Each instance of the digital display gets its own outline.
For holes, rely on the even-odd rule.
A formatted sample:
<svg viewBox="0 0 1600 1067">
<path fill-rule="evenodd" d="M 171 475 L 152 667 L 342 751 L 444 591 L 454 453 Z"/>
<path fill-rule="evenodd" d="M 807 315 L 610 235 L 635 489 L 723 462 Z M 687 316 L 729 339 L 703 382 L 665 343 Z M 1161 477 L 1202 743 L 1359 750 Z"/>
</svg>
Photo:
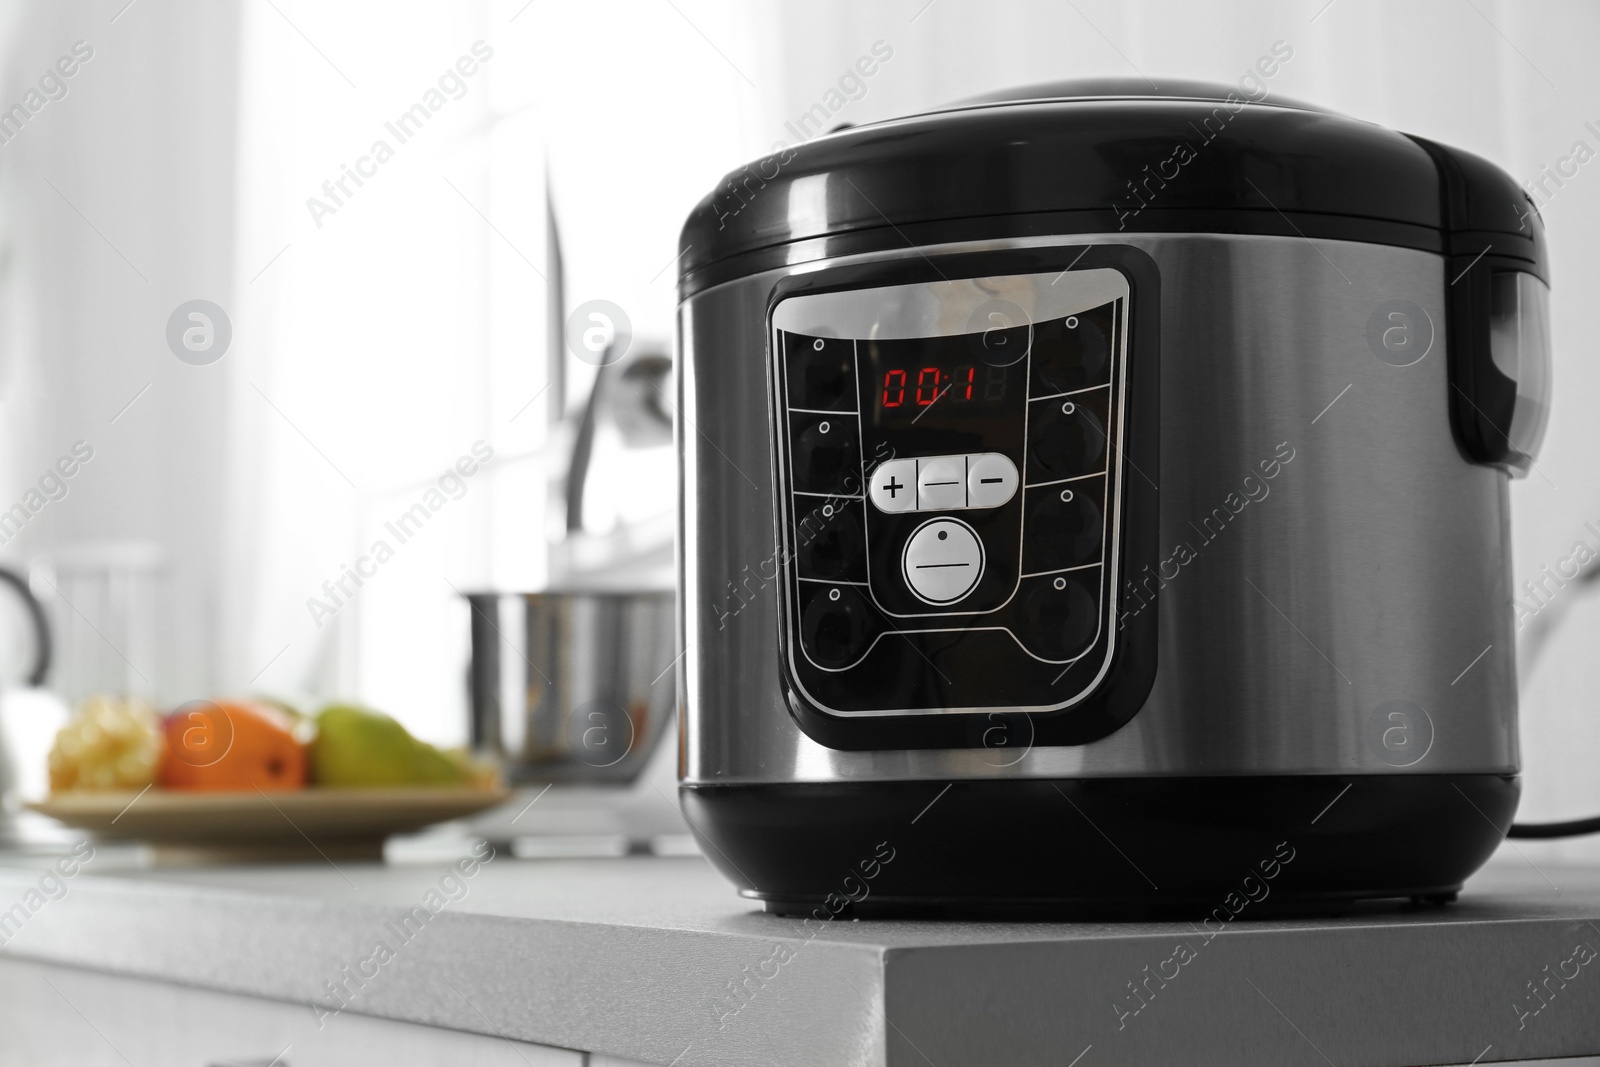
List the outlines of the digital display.
<svg viewBox="0 0 1600 1067">
<path fill-rule="evenodd" d="M 957 363 L 923 359 L 896 366 L 897 361 L 881 359 L 871 360 L 878 411 L 888 413 L 899 409 L 903 412 L 915 414 L 936 404 L 954 413 L 959 409 L 987 408 L 1004 402 L 1008 383 L 1008 368 L 990 366 L 981 362 L 965 362 Z"/>
</svg>

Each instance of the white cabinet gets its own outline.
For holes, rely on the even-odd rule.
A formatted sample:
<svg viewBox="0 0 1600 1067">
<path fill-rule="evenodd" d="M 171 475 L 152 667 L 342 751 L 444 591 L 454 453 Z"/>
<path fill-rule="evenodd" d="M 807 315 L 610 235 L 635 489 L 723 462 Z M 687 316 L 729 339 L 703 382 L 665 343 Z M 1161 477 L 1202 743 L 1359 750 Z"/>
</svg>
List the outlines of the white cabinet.
<svg viewBox="0 0 1600 1067">
<path fill-rule="evenodd" d="M 584 1054 L 557 1048 L 346 1013 L 325 1020 L 320 1030 L 309 1007 L 32 962 L 0 957 L 0 1067 L 312 1067 L 584 1067 Z"/>
</svg>

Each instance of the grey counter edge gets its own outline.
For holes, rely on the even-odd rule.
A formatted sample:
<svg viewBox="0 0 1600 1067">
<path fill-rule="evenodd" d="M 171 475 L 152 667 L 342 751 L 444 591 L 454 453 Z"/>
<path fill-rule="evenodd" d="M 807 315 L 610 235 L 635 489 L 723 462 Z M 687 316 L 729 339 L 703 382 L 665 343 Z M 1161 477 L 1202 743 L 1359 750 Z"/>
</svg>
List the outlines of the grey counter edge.
<svg viewBox="0 0 1600 1067">
<path fill-rule="evenodd" d="M 385 937 L 395 953 L 350 1003 L 352 1012 L 684 1067 L 705 1064 L 1067 1064 L 1088 1048 L 1079 1067 L 1148 1062 L 1376 1065 L 1495 1062 L 1600 1054 L 1600 965 L 1586 964 L 1538 1014 L 1519 1021 L 1514 1004 L 1581 942 L 1600 950 L 1600 871 L 1550 869 L 1568 890 L 1539 894 L 1537 879 L 1499 875 L 1454 909 L 1370 918 L 1229 924 L 1211 937 L 1184 924 L 1038 928 L 1000 924 L 849 924 L 808 939 L 728 897 L 725 919 L 642 917 L 625 923 L 445 910 L 406 941 L 385 925 L 388 906 L 171 881 L 82 875 L 11 938 L 0 954 L 307 1005 L 354 967 Z M 0 901 L 12 901 L 38 880 L 34 873 L 0 869 Z M 1172 964 L 1180 941 L 1194 958 Z"/>
</svg>

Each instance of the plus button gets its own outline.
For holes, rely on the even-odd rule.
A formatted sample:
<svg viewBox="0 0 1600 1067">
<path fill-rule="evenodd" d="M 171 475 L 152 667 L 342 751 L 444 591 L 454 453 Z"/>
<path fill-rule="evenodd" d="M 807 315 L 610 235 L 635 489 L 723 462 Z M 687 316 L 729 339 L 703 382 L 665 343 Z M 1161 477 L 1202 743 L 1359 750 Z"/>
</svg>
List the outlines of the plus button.
<svg viewBox="0 0 1600 1067">
<path fill-rule="evenodd" d="M 869 497 L 878 510 L 887 513 L 901 513 L 915 511 L 917 507 L 918 493 L 916 486 L 917 468 L 915 459 L 892 459 L 884 462 L 873 474 Z"/>
</svg>

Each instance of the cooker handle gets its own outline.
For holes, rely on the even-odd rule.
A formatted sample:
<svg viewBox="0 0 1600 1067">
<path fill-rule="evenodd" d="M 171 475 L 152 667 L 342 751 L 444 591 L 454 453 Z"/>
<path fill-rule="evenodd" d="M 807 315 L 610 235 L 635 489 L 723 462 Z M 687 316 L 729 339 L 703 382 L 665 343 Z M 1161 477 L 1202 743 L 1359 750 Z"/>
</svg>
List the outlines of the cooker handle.
<svg viewBox="0 0 1600 1067">
<path fill-rule="evenodd" d="M 1519 478 L 1528 472 L 1542 440 L 1549 407 L 1550 371 L 1547 283 L 1542 276 L 1546 259 L 1542 219 L 1528 194 L 1495 165 L 1469 153 L 1411 135 L 1411 139 L 1430 156 L 1440 177 L 1440 223 L 1446 280 L 1446 327 L 1450 417 L 1457 444 L 1468 460 L 1498 467 Z"/>
<path fill-rule="evenodd" d="M 1497 269 L 1484 257 L 1453 256 L 1447 261 L 1455 272 L 1448 296 L 1448 353 L 1451 420 L 1459 445 L 1470 460 L 1500 467 L 1518 478 L 1526 475 L 1541 444 L 1548 418 L 1550 383 L 1548 287 L 1529 271 Z"/>
</svg>

